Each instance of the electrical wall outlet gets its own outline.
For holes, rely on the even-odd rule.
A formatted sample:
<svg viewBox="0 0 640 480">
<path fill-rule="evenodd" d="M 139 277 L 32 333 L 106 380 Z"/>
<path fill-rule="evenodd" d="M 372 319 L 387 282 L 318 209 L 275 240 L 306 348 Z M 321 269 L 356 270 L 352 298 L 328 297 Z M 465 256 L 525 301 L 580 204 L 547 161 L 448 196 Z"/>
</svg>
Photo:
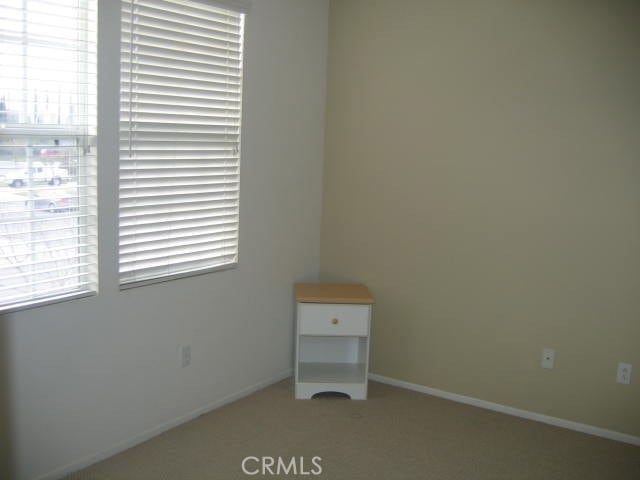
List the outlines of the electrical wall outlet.
<svg viewBox="0 0 640 480">
<path fill-rule="evenodd" d="M 541 367 L 548 369 L 553 369 L 555 360 L 555 350 L 550 348 L 544 348 L 542 352 Z"/>
<path fill-rule="evenodd" d="M 191 363 L 191 347 L 190 345 L 186 345 L 181 347 L 181 367 L 188 367 Z"/>
<path fill-rule="evenodd" d="M 630 384 L 632 368 L 631 364 L 620 362 L 618 365 L 617 371 L 616 382 L 623 384 Z"/>
</svg>

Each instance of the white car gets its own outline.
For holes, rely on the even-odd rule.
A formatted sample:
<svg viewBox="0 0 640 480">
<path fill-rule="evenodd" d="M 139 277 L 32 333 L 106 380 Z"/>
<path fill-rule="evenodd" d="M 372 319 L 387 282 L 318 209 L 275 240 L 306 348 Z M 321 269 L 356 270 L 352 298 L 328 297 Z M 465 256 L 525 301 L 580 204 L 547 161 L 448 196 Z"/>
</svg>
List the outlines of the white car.
<svg viewBox="0 0 640 480">
<path fill-rule="evenodd" d="M 59 185 L 70 176 L 66 169 L 60 168 L 56 165 L 48 165 L 41 162 L 33 162 L 30 168 L 18 169 L 12 171 L 5 176 L 6 183 L 12 187 L 19 188 L 30 183 L 44 182 L 50 185 Z"/>
</svg>

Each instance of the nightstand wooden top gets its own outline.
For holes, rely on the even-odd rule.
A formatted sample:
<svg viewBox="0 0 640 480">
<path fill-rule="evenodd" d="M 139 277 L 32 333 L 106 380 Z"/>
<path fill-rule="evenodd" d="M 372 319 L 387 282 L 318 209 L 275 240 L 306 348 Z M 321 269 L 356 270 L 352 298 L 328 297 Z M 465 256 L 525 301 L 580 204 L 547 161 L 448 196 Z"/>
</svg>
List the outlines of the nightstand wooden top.
<svg viewBox="0 0 640 480">
<path fill-rule="evenodd" d="M 295 284 L 296 301 L 303 303 L 321 303 L 344 304 L 373 304 L 374 300 L 366 285 L 356 284 L 333 284 L 319 283 L 317 284 Z"/>
</svg>

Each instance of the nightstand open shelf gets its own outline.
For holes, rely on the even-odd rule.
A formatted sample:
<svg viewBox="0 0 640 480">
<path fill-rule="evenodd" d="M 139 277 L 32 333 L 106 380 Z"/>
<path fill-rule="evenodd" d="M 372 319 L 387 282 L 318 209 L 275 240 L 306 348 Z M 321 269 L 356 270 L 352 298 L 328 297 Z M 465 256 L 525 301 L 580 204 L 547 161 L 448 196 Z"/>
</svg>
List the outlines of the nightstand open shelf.
<svg viewBox="0 0 640 480">
<path fill-rule="evenodd" d="M 361 285 L 306 284 L 296 285 L 297 316 L 296 331 L 295 394 L 297 399 L 307 399 L 318 393 L 329 392 L 345 393 L 353 399 L 366 399 L 369 349 L 369 332 L 373 299 L 366 288 Z"/>
<path fill-rule="evenodd" d="M 366 383 L 366 364 L 362 363 L 348 363 L 344 362 L 336 363 L 308 362 L 298 362 L 298 378 L 300 383 L 357 383 L 362 384 Z"/>
</svg>

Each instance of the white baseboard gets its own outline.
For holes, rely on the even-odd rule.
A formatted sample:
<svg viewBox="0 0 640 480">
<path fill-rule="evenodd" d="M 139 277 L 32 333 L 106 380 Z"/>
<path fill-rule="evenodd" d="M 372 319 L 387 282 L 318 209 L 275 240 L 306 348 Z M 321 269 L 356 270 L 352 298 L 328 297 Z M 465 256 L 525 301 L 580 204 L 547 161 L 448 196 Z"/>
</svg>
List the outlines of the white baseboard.
<svg viewBox="0 0 640 480">
<path fill-rule="evenodd" d="M 268 378 L 228 396 L 196 409 L 186 414 L 145 431 L 127 440 L 121 442 L 103 451 L 98 453 L 73 462 L 37 477 L 33 480 L 57 480 L 71 473 L 75 472 L 130 448 L 154 437 L 166 431 L 234 401 L 249 395 L 268 386 L 291 376 L 293 372 L 291 368 L 275 376 Z"/>
<path fill-rule="evenodd" d="M 609 439 L 640 446 L 640 437 L 636 437 L 628 434 L 593 426 L 543 414 L 486 401 L 481 399 L 453 393 L 438 389 L 399 380 L 374 373 L 369 373 L 369 379 L 377 382 L 384 383 L 409 390 L 413 390 L 417 392 L 424 393 L 456 402 L 487 409 L 513 416 L 544 423 L 550 425 Z"/>
<path fill-rule="evenodd" d="M 427 394 L 461 403 L 470 405 L 506 414 L 572 430 L 634 445 L 640 446 L 640 437 L 601 428 L 586 424 L 580 423 L 529 411 L 511 407 L 471 397 L 453 393 L 376 374 L 371 373 L 367 376 L 370 380 Z"/>
</svg>

